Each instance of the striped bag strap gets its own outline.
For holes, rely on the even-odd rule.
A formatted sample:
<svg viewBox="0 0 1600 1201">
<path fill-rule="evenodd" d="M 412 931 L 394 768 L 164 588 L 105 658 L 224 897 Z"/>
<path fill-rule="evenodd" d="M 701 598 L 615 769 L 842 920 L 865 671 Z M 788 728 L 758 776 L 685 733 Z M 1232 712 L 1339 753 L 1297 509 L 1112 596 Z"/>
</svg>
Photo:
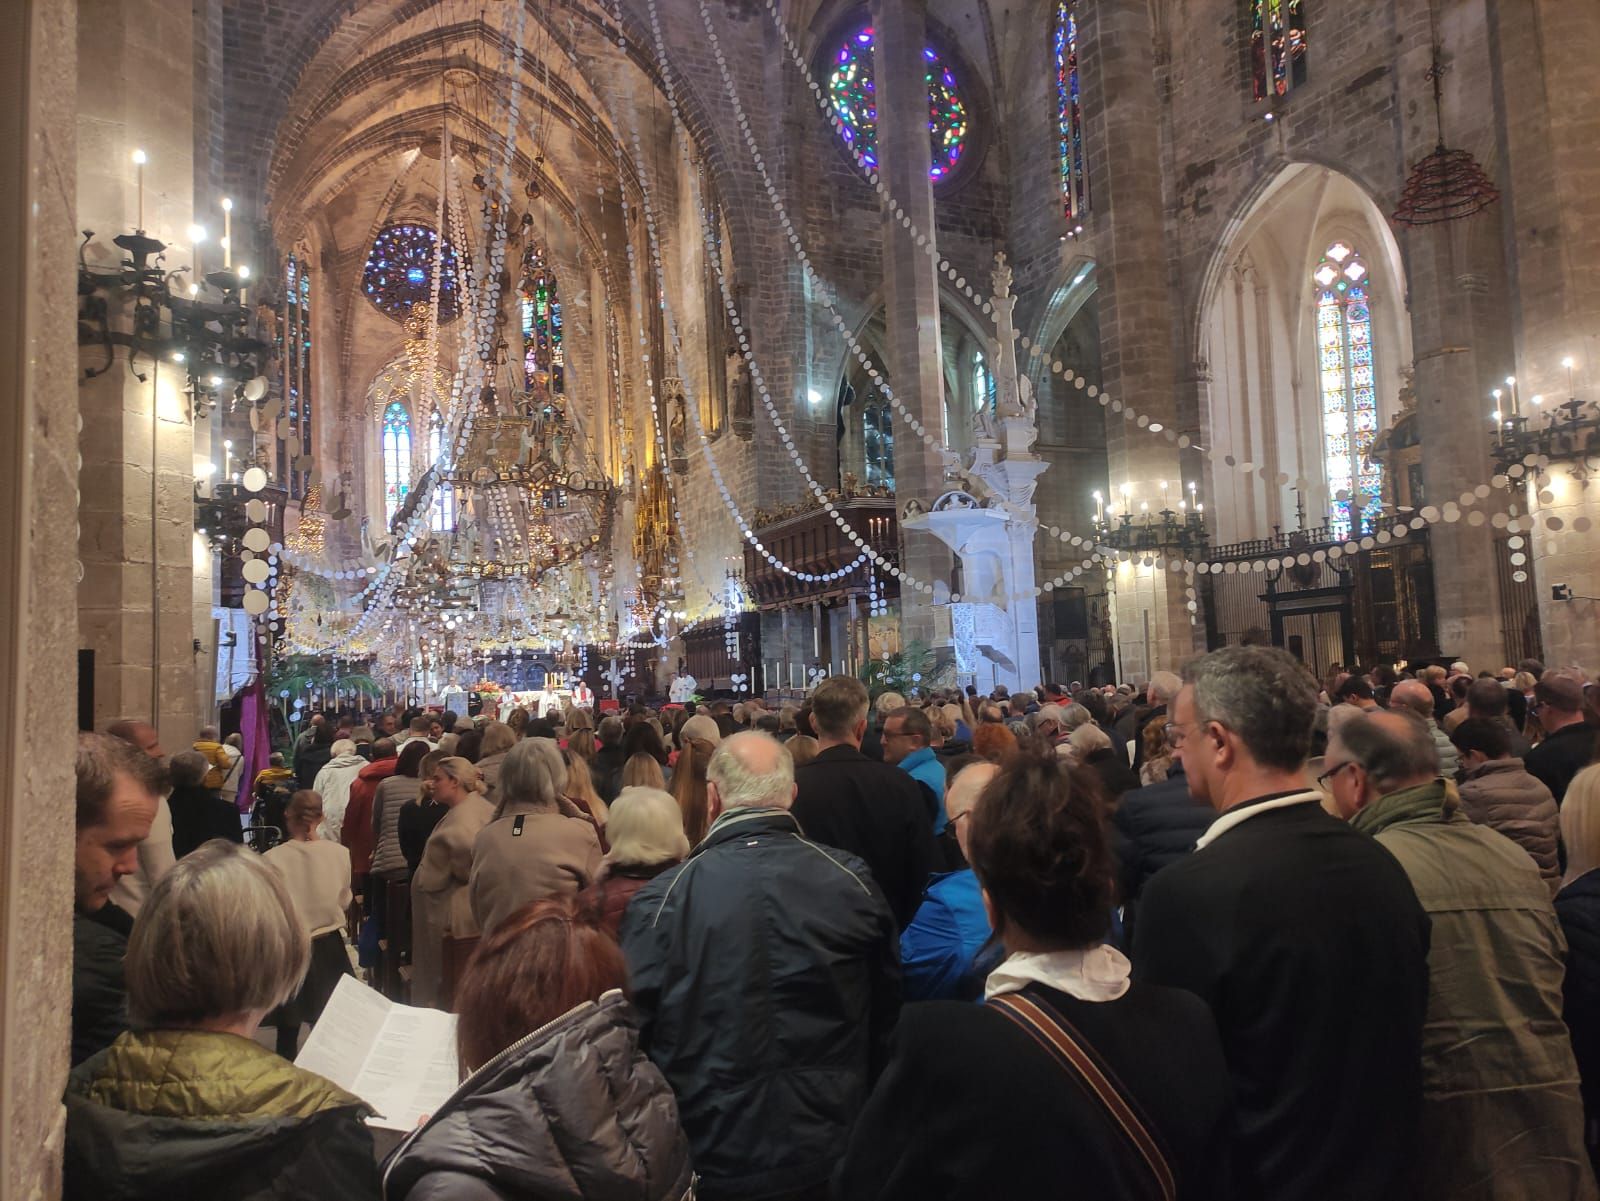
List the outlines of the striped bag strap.
<svg viewBox="0 0 1600 1201">
<path fill-rule="evenodd" d="M 1149 1170 L 1164 1201 L 1176 1201 L 1176 1184 L 1172 1171 L 1159 1145 L 1118 1088 L 1075 1036 L 1069 1024 L 1051 1007 L 1021 993 L 1010 993 L 991 998 L 987 1003 L 1021 1028 L 1068 1074 L 1079 1080 L 1102 1105 L 1121 1129 Z"/>
</svg>

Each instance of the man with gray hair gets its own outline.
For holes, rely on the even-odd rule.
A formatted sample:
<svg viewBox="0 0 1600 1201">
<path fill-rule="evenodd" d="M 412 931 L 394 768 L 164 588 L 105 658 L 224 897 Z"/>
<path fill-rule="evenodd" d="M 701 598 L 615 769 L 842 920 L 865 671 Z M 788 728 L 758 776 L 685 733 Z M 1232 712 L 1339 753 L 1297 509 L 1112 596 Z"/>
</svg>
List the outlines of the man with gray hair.
<svg viewBox="0 0 1600 1201">
<path fill-rule="evenodd" d="M 1461 815 L 1442 778 L 1428 728 L 1411 712 L 1392 712 L 1346 720 L 1329 741 L 1326 776 L 1339 811 L 1355 829 L 1371 836 L 1399 861 L 1433 923 L 1428 963 L 1431 984 L 1422 1039 L 1423 1097 L 1420 1129 L 1407 1197 L 1555 1197 L 1592 1199 L 1599 1195 L 1584 1145 L 1584 1118 L 1577 1067 L 1562 1016 L 1565 942 L 1546 886 L 1530 857 L 1511 840 Z"/>
<path fill-rule="evenodd" d="M 783 744 L 752 730 L 725 738 L 707 765 L 707 793 L 714 824 L 686 861 L 644 885 L 627 908 L 619 933 L 645 1050 L 673 1087 L 705 1201 L 826 1197 L 828 1178 L 884 1058 L 900 1002 L 898 926 L 864 862 L 806 838 L 790 809 L 796 794 L 793 761 Z"/>
<path fill-rule="evenodd" d="M 1421 1029 L 1427 998 L 1428 919 L 1395 858 L 1326 812 L 1303 771 L 1318 705 L 1316 686 L 1301 664 L 1279 648 L 1229 647 L 1190 662 L 1168 732 L 1191 792 L 1218 812 L 1192 853 L 1156 873 L 1145 886 L 1132 956 L 1136 975 L 1146 983 L 1187 988 L 1210 1005 L 1219 1026 L 1235 1093 L 1235 1197 L 1252 1201 L 1375 1201 L 1409 1195 L 1402 1187 L 1415 1151 L 1422 1084 Z"/>
</svg>

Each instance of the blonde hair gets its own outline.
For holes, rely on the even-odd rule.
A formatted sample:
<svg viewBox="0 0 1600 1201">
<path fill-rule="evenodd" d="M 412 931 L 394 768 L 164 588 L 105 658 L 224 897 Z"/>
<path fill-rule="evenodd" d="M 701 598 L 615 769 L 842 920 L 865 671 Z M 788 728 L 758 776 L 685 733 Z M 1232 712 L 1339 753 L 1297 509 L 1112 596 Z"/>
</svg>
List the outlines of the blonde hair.
<svg viewBox="0 0 1600 1201">
<path fill-rule="evenodd" d="M 678 802 L 664 790 L 639 786 L 623 788 L 611 806 L 606 832 L 611 847 L 605 862 L 615 866 L 649 866 L 682 860 L 689 854 L 690 843 L 685 833 Z"/>
<path fill-rule="evenodd" d="M 518 736 L 511 725 L 497 721 L 492 721 L 484 728 L 480 752 L 480 759 L 511 750 L 518 743 Z"/>
<path fill-rule="evenodd" d="M 906 701 L 902 694 L 893 691 L 881 694 L 874 703 L 874 711 L 880 720 L 896 709 L 906 707 Z"/>
<path fill-rule="evenodd" d="M 292 829 L 298 826 L 308 826 L 312 827 L 324 817 L 324 806 L 322 797 L 315 790 L 303 789 L 293 793 L 285 809 L 285 823 Z"/>
<path fill-rule="evenodd" d="M 1567 854 L 1567 864 L 1562 884 L 1569 884 L 1591 870 L 1600 867 L 1600 765 L 1591 765 L 1577 773 L 1569 785 L 1560 808 L 1560 831 Z"/>
<path fill-rule="evenodd" d="M 336 758 L 342 756 L 353 755 L 357 753 L 355 740 L 349 738 L 335 740 L 331 748 L 331 756 Z"/>
<path fill-rule="evenodd" d="M 798 734 L 786 741 L 784 745 L 790 751 L 792 759 L 796 768 L 811 762 L 819 752 L 819 744 L 815 738 L 807 735 Z"/>
<path fill-rule="evenodd" d="M 642 786 L 665 791 L 665 780 L 659 763 L 647 753 L 640 751 L 631 756 L 624 765 L 621 781 L 622 787 Z"/>
<path fill-rule="evenodd" d="M 569 746 L 561 752 L 567 768 L 564 792 L 566 796 L 583 802 L 598 822 L 604 825 L 608 820 L 608 808 L 599 796 L 594 786 L 592 773 L 587 759 Z"/>
<path fill-rule="evenodd" d="M 433 766 L 434 772 L 441 772 L 451 779 L 466 793 L 481 793 L 485 791 L 485 786 L 477 767 L 465 758 L 447 755 L 440 757 Z"/>
<path fill-rule="evenodd" d="M 129 1015 L 136 1025 L 146 1028 L 186 1028 L 202 1021 L 274 1009 L 297 994 L 309 963 L 310 937 L 300 924 L 281 874 L 265 860 L 237 844 L 213 839 L 183 858 L 160 879 L 144 905 L 130 937 L 124 965 Z"/>
</svg>

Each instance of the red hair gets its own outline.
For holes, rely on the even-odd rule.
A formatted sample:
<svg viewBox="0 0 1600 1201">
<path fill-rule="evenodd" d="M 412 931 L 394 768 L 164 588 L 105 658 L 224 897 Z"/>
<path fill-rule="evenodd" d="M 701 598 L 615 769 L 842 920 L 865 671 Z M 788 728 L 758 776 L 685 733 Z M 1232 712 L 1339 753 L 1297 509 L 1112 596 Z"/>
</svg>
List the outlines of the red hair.
<svg viewBox="0 0 1600 1201">
<path fill-rule="evenodd" d="M 982 723 L 973 734 L 973 753 L 991 763 L 1004 764 L 1017 749 L 1017 739 L 1010 729 L 1002 723 Z"/>
<path fill-rule="evenodd" d="M 466 966 L 456 991 L 458 1056 L 464 1072 L 476 1069 L 521 1038 L 586 1001 L 596 1000 L 606 992 L 626 986 L 626 964 L 619 946 L 602 928 L 597 909 L 570 896 L 535 901 L 510 915 L 494 931 L 482 938 Z"/>
</svg>

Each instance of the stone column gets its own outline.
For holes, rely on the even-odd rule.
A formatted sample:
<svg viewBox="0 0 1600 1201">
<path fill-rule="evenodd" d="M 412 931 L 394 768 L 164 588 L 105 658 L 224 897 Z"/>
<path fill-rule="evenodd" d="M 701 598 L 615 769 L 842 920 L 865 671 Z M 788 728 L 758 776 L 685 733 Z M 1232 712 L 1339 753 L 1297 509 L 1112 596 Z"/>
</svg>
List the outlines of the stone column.
<svg viewBox="0 0 1600 1201">
<path fill-rule="evenodd" d="M 80 352 L 81 367 L 102 372 L 81 386 L 82 436 L 79 617 L 82 645 L 95 651 L 95 725 L 123 716 L 153 719 L 171 750 L 187 746 L 196 731 L 193 574 L 209 565 L 209 552 L 196 547 L 193 523 L 194 433 L 182 367 L 141 355 L 130 371 L 127 347 L 115 347 L 116 360 L 106 370 L 106 348 L 91 345 Z M 87 252 L 90 264 L 114 267 L 122 255 L 111 239 L 139 225 L 138 174 L 131 151 L 143 148 L 143 225 L 149 234 L 167 244 L 166 267 L 192 264 L 189 227 L 194 218 L 192 84 L 194 46 L 190 8 L 149 0 L 83 0 L 78 6 L 78 226 L 96 231 Z M 111 329 L 130 330 L 131 317 L 124 299 L 112 296 Z M 219 255 L 211 232 L 210 254 Z"/>
<path fill-rule="evenodd" d="M 1081 9 L 1079 32 L 1083 60 L 1096 65 L 1084 78 L 1084 106 L 1090 150 L 1092 220 L 1099 257 L 1099 295 L 1103 386 L 1110 396 L 1171 429 L 1179 428 L 1172 341 L 1175 327 L 1164 226 L 1158 95 L 1151 76 L 1152 27 L 1149 6 L 1132 0 L 1118 0 Z M 1175 669 L 1195 652 L 1195 626 L 1190 624 L 1181 574 L 1123 563 L 1112 573 L 1123 678 L 1145 680 L 1154 669 Z M 1160 481 L 1167 480 L 1173 502 L 1184 493 L 1178 447 L 1107 409 L 1110 492 L 1122 504 L 1122 484 L 1132 486 L 1128 498 L 1136 514 L 1145 502 L 1154 514 L 1161 505 Z"/>
<path fill-rule="evenodd" d="M 916 228 L 931 239 L 935 227 L 925 72 L 926 19 L 922 0 L 877 0 L 872 4 L 880 170 L 889 189 Z M 946 442 L 937 257 L 920 246 L 891 209 L 884 216 L 886 331 L 891 387 L 941 445 Z M 928 506 L 944 489 L 943 462 L 897 418 L 895 424 L 896 493 L 901 502 L 916 497 Z M 902 639 L 941 648 L 952 645 L 947 605 L 936 607 L 930 596 L 911 587 L 901 587 Z M 952 561 L 949 551 L 928 533 L 908 530 L 902 525 L 902 567 L 919 582 L 948 584 Z"/>
<path fill-rule="evenodd" d="M 75 532 L 77 495 L 74 155 L 74 5 L 25 0 L 11 9 L 0 51 L 0 245 L 0 635 L 0 924 L 0 1195 L 20 1201 L 42 1201 L 60 1196 L 70 1024 L 74 726 L 77 633 Z"/>
<path fill-rule="evenodd" d="M 1506 149 L 1502 184 L 1516 183 L 1501 201 L 1512 285 L 1517 387 L 1521 399 L 1543 394 L 1547 407 L 1574 392 L 1584 400 L 1600 400 L 1600 237 L 1600 200 L 1593 149 L 1600 141 L 1600 111 L 1593 103 L 1593 47 L 1600 43 L 1600 7 L 1549 0 L 1489 0 L 1490 42 L 1501 84 L 1501 145 Z M 1594 553 L 1593 525 L 1600 521 L 1600 494 L 1571 478 L 1572 464 L 1557 461 L 1537 499 L 1532 547 L 1547 665 L 1578 665 L 1592 672 L 1600 665 L 1600 603 L 1552 600 L 1552 585 L 1567 584 L 1576 596 L 1600 596 L 1600 557 Z M 1571 390 L 1563 359 L 1572 359 Z"/>
</svg>

